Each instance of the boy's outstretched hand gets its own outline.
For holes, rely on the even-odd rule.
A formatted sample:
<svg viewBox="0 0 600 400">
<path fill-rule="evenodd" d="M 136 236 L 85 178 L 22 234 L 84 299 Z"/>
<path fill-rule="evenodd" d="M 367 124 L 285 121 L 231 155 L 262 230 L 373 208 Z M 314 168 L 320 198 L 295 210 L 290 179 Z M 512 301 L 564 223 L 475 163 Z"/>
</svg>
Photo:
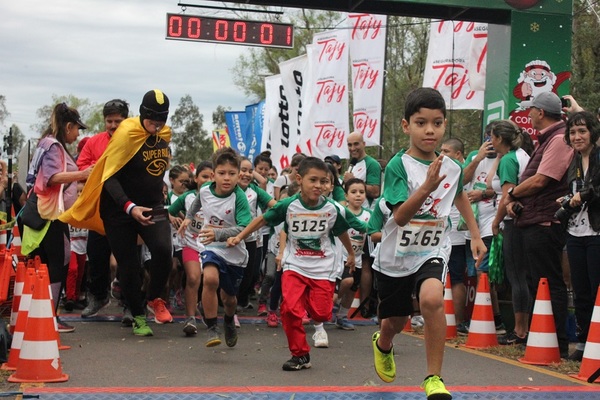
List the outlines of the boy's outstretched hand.
<svg viewBox="0 0 600 400">
<path fill-rule="evenodd" d="M 446 178 L 446 174 L 440 176 L 441 167 L 443 162 L 444 155 L 440 155 L 431 163 L 428 169 L 426 179 L 422 186 L 426 190 L 430 193 L 437 189 L 440 183 Z"/>
<path fill-rule="evenodd" d="M 226 242 L 228 248 L 229 247 L 233 247 L 237 245 L 241 242 L 241 239 L 237 236 L 233 236 L 235 237 L 229 237 Z"/>
<path fill-rule="evenodd" d="M 487 248 L 481 239 L 477 239 L 479 240 L 472 240 L 471 243 L 471 250 L 474 258 L 476 262 L 475 266 L 477 270 L 488 250 Z"/>
</svg>

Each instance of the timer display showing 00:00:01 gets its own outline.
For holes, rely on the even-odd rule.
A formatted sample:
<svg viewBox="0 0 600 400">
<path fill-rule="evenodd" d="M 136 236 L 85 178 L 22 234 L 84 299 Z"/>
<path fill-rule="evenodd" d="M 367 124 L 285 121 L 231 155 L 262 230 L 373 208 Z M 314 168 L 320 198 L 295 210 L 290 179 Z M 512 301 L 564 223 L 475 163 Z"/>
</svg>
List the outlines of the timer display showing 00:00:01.
<svg viewBox="0 0 600 400">
<path fill-rule="evenodd" d="M 247 45 L 268 47 L 293 48 L 293 24 L 288 24 L 241 20 L 172 14 L 167 14 L 167 39 L 210 42 L 217 43 L 242 44 Z"/>
</svg>

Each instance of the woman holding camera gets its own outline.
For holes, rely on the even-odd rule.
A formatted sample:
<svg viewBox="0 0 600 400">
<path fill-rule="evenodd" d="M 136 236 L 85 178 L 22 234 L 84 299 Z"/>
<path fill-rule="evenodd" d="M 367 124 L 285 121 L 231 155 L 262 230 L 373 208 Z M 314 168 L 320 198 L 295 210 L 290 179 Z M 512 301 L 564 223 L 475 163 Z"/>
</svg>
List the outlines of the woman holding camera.
<svg viewBox="0 0 600 400">
<path fill-rule="evenodd" d="M 559 199 L 562 206 L 555 216 L 568 218 L 567 227 L 567 251 L 571 272 L 571 277 L 574 295 L 575 314 L 579 328 L 578 337 L 578 342 L 575 352 L 570 355 L 568 359 L 581 361 L 588 333 L 598 287 L 600 283 L 600 261 L 598 257 L 600 249 L 600 151 L 596 143 L 600 136 L 600 123 L 591 112 L 584 111 L 573 114 L 569 118 L 565 135 L 565 142 L 575 150 L 575 156 L 569 168 L 568 174 L 571 196 Z"/>
</svg>

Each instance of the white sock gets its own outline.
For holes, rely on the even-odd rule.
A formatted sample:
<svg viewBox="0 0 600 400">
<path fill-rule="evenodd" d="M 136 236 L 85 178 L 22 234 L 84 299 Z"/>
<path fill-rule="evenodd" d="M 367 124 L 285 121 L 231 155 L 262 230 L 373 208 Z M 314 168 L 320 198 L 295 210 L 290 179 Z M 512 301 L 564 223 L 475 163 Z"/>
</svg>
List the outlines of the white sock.
<svg viewBox="0 0 600 400">
<path fill-rule="evenodd" d="M 337 316 L 339 318 L 343 318 L 348 316 L 349 309 L 342 306 L 340 306 Z"/>
<path fill-rule="evenodd" d="M 320 324 L 314 324 L 315 332 L 324 331 L 324 327 L 323 323 L 318 323 Z"/>
</svg>

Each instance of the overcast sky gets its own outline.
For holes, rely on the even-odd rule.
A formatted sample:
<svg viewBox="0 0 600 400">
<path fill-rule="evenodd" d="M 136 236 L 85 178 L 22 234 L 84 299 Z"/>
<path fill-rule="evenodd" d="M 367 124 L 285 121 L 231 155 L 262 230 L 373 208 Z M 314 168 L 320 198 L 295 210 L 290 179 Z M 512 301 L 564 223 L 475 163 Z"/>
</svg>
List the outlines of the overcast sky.
<svg viewBox="0 0 600 400">
<path fill-rule="evenodd" d="M 171 114 L 184 94 L 190 94 L 205 119 L 205 128 L 211 128 L 212 113 L 219 104 L 237 110 L 243 110 L 245 105 L 251 103 L 233 83 L 231 69 L 239 55 L 246 51 L 247 47 L 221 44 L 166 40 L 166 13 L 179 13 L 178 1 L 152 0 L 19 0 L 0 2 L 0 93 L 6 97 L 6 106 L 10 115 L 5 122 L 5 128 L 16 123 L 27 137 L 38 137 L 40 133 L 31 131 L 30 125 L 38 122 L 35 110 L 51 103 L 51 96 L 72 94 L 80 98 L 87 98 L 94 103 L 103 103 L 114 98 L 126 99 L 136 115 L 144 92 L 156 88 L 163 90 L 171 100 Z M 188 9 L 187 13 L 200 13 L 195 9 Z"/>
</svg>

